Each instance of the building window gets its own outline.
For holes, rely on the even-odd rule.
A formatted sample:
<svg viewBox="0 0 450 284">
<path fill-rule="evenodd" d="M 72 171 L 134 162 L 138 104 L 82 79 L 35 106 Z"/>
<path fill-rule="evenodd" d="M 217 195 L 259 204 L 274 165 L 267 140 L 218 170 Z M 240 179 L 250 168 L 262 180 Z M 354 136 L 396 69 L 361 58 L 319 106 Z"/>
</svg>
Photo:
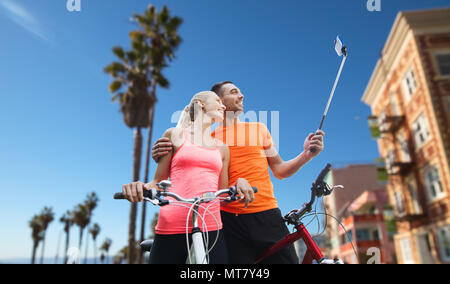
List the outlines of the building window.
<svg viewBox="0 0 450 284">
<path fill-rule="evenodd" d="M 394 199 L 396 212 L 398 215 L 402 215 L 405 213 L 405 209 L 403 199 L 403 195 L 401 191 L 399 190 L 394 193 Z"/>
<path fill-rule="evenodd" d="M 424 177 L 427 190 L 429 198 L 430 203 L 431 202 L 435 200 L 444 196 L 445 194 L 437 167 L 435 166 L 431 166 L 425 170 L 424 173 Z"/>
<path fill-rule="evenodd" d="M 386 157 L 386 167 L 388 174 L 393 174 L 395 173 L 394 168 L 395 161 L 396 159 L 394 150 L 389 150 Z"/>
<path fill-rule="evenodd" d="M 450 76 L 450 53 L 445 53 L 447 54 L 438 54 L 436 55 L 436 59 L 438 66 L 439 72 L 441 76 Z"/>
<path fill-rule="evenodd" d="M 398 136 L 398 140 L 401 148 L 401 152 L 402 162 L 407 163 L 411 162 L 411 158 L 407 141 L 403 133 Z"/>
<path fill-rule="evenodd" d="M 393 115 L 398 116 L 401 114 L 398 103 L 395 93 L 390 93 L 390 98 L 391 106 L 393 114 Z"/>
<path fill-rule="evenodd" d="M 403 80 L 403 83 L 404 91 L 406 95 L 407 101 L 409 101 L 409 100 L 416 91 L 417 89 L 417 84 L 416 77 L 414 73 L 412 66 L 411 68 L 409 68 Z"/>
<path fill-rule="evenodd" d="M 403 238 L 399 240 L 399 242 L 401 253 L 403 259 L 403 263 L 406 264 L 414 264 L 414 258 L 412 252 L 410 240 L 409 238 Z"/>
<path fill-rule="evenodd" d="M 363 229 L 357 229 L 356 231 L 356 235 L 357 241 L 370 241 L 374 240 L 376 241 L 380 240 L 379 232 L 377 228 L 365 228 Z"/>
<path fill-rule="evenodd" d="M 413 207 L 414 213 L 417 214 L 422 214 L 422 210 L 419 202 L 418 197 L 416 185 L 414 177 L 410 177 L 409 179 L 408 177 L 407 183 L 408 189 L 411 196 Z"/>
<path fill-rule="evenodd" d="M 413 124 L 414 140 L 415 140 L 417 149 L 419 149 L 430 137 L 430 132 L 426 118 L 424 113 L 423 112 Z"/>
<path fill-rule="evenodd" d="M 447 107 L 447 115 L 450 122 L 450 96 L 447 96 L 446 98 L 446 102 L 445 100 Z"/>
<path fill-rule="evenodd" d="M 438 237 L 443 261 L 448 262 L 450 262 L 450 226 L 446 226 L 448 227 L 443 227 L 438 229 Z"/>
</svg>

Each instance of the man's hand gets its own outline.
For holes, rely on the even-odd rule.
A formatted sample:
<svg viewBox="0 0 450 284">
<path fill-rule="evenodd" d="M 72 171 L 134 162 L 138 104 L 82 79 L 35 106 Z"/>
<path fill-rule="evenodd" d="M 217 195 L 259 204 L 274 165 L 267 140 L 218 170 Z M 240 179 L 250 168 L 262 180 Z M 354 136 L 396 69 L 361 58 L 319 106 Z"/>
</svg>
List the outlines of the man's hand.
<svg viewBox="0 0 450 284">
<path fill-rule="evenodd" d="M 237 182 L 236 183 L 236 189 L 241 199 L 240 203 L 245 203 L 245 208 L 247 208 L 249 203 L 253 202 L 254 200 L 254 192 L 252 188 L 246 179 L 242 178 L 238 178 Z"/>
<path fill-rule="evenodd" d="M 317 130 L 315 134 L 309 134 L 304 143 L 304 154 L 310 159 L 314 158 L 315 157 L 322 151 L 324 147 L 323 138 L 325 134 L 322 130 Z M 311 152 L 311 149 L 315 149 L 315 152 Z"/>
<path fill-rule="evenodd" d="M 155 143 L 152 149 L 152 158 L 156 161 L 154 162 L 158 163 L 160 158 L 168 154 L 173 150 L 173 146 L 169 138 L 165 137 L 158 139 Z"/>
</svg>

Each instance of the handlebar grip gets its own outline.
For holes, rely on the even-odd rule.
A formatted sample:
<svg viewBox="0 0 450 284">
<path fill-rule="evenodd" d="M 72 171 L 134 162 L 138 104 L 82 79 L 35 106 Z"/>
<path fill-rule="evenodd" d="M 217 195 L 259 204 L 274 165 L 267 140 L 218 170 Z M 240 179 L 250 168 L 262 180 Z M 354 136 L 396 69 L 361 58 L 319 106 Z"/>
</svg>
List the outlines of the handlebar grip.
<svg viewBox="0 0 450 284">
<path fill-rule="evenodd" d="M 121 192 L 118 192 L 114 194 L 114 199 L 117 200 L 122 200 L 126 199 L 125 195 Z M 152 191 L 148 190 L 145 190 L 144 188 L 143 195 L 146 199 L 147 198 L 153 199 L 153 196 Z"/>
<path fill-rule="evenodd" d="M 123 193 L 122 192 L 118 192 L 114 194 L 114 198 L 115 200 L 119 200 L 126 199 Z"/>
<path fill-rule="evenodd" d="M 327 164 L 326 166 L 321 172 L 317 178 L 315 182 L 315 184 L 317 184 L 323 182 L 323 180 L 330 170 L 332 166 L 331 164 Z"/>
</svg>

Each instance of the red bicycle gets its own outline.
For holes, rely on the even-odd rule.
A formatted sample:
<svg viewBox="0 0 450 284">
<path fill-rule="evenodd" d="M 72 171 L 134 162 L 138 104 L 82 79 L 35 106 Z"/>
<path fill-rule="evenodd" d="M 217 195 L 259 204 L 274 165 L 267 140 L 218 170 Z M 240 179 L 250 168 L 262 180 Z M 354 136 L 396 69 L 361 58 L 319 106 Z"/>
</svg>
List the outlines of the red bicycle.
<svg viewBox="0 0 450 284">
<path fill-rule="evenodd" d="M 266 258 L 283 249 L 301 239 L 303 240 L 307 248 L 302 264 L 313 264 L 315 262 L 319 264 L 343 264 L 342 260 L 336 259 L 332 260 L 326 259 L 302 222 L 302 218 L 308 213 L 312 212 L 312 207 L 316 199 L 325 196 L 330 195 L 336 188 L 343 188 L 343 186 L 335 186 L 331 189 L 324 179 L 332 167 L 328 164 L 321 172 L 313 184 L 311 190 L 311 200 L 300 209 L 293 210 L 284 217 L 284 221 L 289 225 L 294 225 L 296 231 L 273 245 L 266 251 L 259 256 L 255 262 L 256 265 Z"/>
</svg>

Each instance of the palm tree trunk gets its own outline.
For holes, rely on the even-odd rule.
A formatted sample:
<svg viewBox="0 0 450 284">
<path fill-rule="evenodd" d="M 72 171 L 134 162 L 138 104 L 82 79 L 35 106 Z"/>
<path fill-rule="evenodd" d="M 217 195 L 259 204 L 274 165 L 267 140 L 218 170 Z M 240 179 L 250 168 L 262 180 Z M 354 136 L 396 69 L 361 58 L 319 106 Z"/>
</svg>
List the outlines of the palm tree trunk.
<svg viewBox="0 0 450 284">
<path fill-rule="evenodd" d="M 84 264 L 87 264 L 88 255 L 88 251 L 89 237 L 89 226 L 88 228 L 86 240 L 85 247 L 86 245 L 85 250 L 85 255 Z"/>
<path fill-rule="evenodd" d="M 61 236 L 63 232 L 63 229 L 59 234 L 58 238 L 57 247 L 55 259 L 55 264 L 58 264 L 59 255 L 60 247 Z"/>
<path fill-rule="evenodd" d="M 155 107 L 154 106 L 150 109 L 149 116 L 149 124 L 147 141 L 146 150 L 146 154 L 145 175 L 144 182 L 147 183 L 149 182 L 149 166 L 150 158 L 151 144 L 153 124 L 154 112 Z M 143 201 L 142 204 L 141 228 L 140 237 L 140 242 L 143 242 L 145 237 L 145 231 L 146 209 L 146 201 Z M 143 251 L 141 250 L 138 257 L 138 263 L 141 264 L 143 263 Z"/>
<path fill-rule="evenodd" d="M 67 255 L 69 247 L 70 230 L 70 227 L 69 229 L 66 233 L 65 249 L 64 258 L 64 264 L 66 264 L 68 260 L 68 256 Z"/>
<path fill-rule="evenodd" d="M 46 231 L 44 231 L 43 236 L 42 242 L 42 246 L 41 255 L 40 264 L 43 264 L 44 259 L 45 243 L 45 239 Z"/>
<path fill-rule="evenodd" d="M 135 237 L 136 227 L 137 203 L 131 203 L 130 209 L 129 222 L 128 246 L 127 263 L 132 265 L 135 261 L 135 253 L 136 241 Z M 134 146 L 133 157 L 134 161 L 133 168 L 133 182 L 138 181 L 139 179 L 141 161 L 142 151 L 142 139 L 141 128 L 137 127 L 134 138 Z"/>
<path fill-rule="evenodd" d="M 94 239 L 94 264 L 97 264 L 97 252 L 96 239 Z"/>
<path fill-rule="evenodd" d="M 34 242 L 33 245 L 32 253 L 31 264 L 35 264 L 36 254 L 39 242 Z"/>
<path fill-rule="evenodd" d="M 81 253 L 82 244 L 82 240 L 83 232 L 84 228 L 83 230 L 80 226 L 79 244 L 79 252 Z"/>
</svg>

